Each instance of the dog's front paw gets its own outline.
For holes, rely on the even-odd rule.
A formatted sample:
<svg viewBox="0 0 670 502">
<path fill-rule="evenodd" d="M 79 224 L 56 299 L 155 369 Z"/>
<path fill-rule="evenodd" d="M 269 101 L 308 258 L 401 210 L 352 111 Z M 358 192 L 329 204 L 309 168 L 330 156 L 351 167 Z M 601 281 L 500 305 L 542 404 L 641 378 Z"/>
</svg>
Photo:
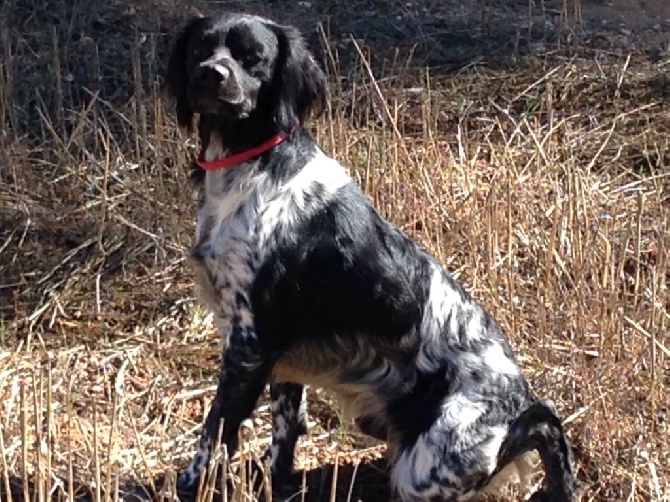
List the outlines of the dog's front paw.
<svg viewBox="0 0 670 502">
<path fill-rule="evenodd" d="M 197 494 L 198 480 L 198 475 L 194 473 L 189 469 L 186 469 L 179 474 L 176 484 L 176 491 L 179 502 L 189 502 L 195 500 Z"/>
</svg>

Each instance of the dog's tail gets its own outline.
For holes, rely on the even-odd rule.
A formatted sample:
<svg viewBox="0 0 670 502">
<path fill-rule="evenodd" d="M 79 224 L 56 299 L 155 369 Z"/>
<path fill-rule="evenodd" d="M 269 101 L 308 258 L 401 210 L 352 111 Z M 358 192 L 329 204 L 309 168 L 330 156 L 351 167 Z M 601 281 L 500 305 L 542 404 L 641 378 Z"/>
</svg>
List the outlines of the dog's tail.
<svg viewBox="0 0 670 502">
<path fill-rule="evenodd" d="M 545 474 L 544 488 L 530 497 L 531 501 L 571 502 L 575 499 L 577 488 L 573 467 L 572 453 L 564 433 L 561 421 L 552 402 L 548 400 L 538 400 L 533 402 L 511 423 L 506 437 L 500 449 L 498 459 L 498 465 L 502 467 L 509 464 L 518 465 L 530 450 L 537 450 L 543 465 Z"/>
</svg>

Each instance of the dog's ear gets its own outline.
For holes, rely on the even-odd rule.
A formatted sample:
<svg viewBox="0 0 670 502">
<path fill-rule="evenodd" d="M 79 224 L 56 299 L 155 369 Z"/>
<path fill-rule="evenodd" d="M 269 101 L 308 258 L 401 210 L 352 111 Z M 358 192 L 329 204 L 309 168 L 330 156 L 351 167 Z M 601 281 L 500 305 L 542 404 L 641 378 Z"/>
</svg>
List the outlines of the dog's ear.
<svg viewBox="0 0 670 502">
<path fill-rule="evenodd" d="M 192 18 L 181 30 L 174 41 L 168 63 L 166 80 L 168 93 L 176 100 L 177 121 L 180 126 L 190 129 L 194 113 L 189 104 L 187 93 L 188 78 L 187 69 L 187 45 L 190 38 L 198 31 L 202 29 L 207 19 L 200 16 Z"/>
<path fill-rule="evenodd" d="M 296 121 L 302 122 L 311 112 L 316 117 L 323 111 L 326 95 L 326 77 L 308 49 L 299 31 L 294 27 L 276 25 L 272 27 L 279 41 L 278 54 L 273 82 L 272 111 L 276 123 L 280 131 L 286 132 L 292 129 Z"/>
</svg>

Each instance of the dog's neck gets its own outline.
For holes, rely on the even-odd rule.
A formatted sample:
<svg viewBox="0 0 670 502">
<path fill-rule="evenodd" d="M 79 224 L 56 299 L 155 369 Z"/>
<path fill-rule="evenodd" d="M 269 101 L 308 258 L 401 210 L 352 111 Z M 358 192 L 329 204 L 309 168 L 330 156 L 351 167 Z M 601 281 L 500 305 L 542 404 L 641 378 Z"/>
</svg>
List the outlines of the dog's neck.
<svg viewBox="0 0 670 502">
<path fill-rule="evenodd" d="M 256 146 L 278 132 L 272 121 L 266 117 L 262 117 L 257 114 L 253 114 L 246 118 L 233 120 L 212 115 L 202 115 L 200 119 L 199 133 L 203 148 L 206 154 L 206 161 L 212 161 L 215 157 L 209 158 L 209 150 L 213 156 L 217 152 L 221 156 L 228 154 L 234 154 Z"/>
<path fill-rule="evenodd" d="M 276 184 L 281 184 L 296 173 L 314 152 L 314 141 L 302 127 L 298 126 L 290 132 L 282 131 L 287 134 L 287 139 L 280 144 L 268 150 L 271 154 L 266 153 L 237 165 L 227 167 L 223 169 L 204 170 L 194 162 L 192 178 L 199 190 L 204 189 L 207 194 L 213 196 L 223 196 L 232 190 L 241 189 L 257 174 L 264 172 L 270 181 Z M 225 119 L 211 115 L 202 115 L 199 124 L 199 134 L 203 150 L 204 161 L 209 162 L 256 147 L 279 132 L 273 122 L 266 117 L 253 114 L 248 118 L 236 120 Z"/>
<path fill-rule="evenodd" d="M 203 114 L 200 118 L 198 130 L 203 152 L 204 160 L 209 162 L 252 148 L 273 135 L 277 132 L 267 118 L 263 119 L 255 114 L 243 119 L 237 119 L 223 118 L 218 116 Z M 229 169 L 206 171 L 194 162 L 192 168 L 192 178 L 197 188 L 203 188 L 209 193 L 219 193 L 231 187 L 235 178 L 240 178 L 241 170 L 236 168 L 231 173 Z M 252 160 L 243 164 L 257 164 L 256 160 Z M 246 171 L 245 178 L 252 173 Z"/>
</svg>

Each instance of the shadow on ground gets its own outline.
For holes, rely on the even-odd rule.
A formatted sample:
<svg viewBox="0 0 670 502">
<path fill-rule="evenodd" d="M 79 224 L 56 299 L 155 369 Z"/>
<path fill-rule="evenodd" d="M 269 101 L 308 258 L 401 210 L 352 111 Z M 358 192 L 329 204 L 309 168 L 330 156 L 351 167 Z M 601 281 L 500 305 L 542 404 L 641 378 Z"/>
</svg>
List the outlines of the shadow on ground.
<svg viewBox="0 0 670 502">
<path fill-rule="evenodd" d="M 388 502 L 392 498 L 388 483 L 388 476 L 386 472 L 386 464 L 382 459 L 357 465 L 342 465 L 338 467 L 335 501 L 370 502 Z M 285 500 L 298 500 L 308 502 L 320 502 L 331 500 L 331 491 L 334 469 L 333 465 L 326 465 L 305 472 L 307 491 L 304 497 L 301 493 L 292 493 Z M 148 484 L 125 484 L 119 487 L 119 499 L 128 502 L 161 501 L 159 495 L 165 479 L 161 476 L 153 480 L 154 489 Z M 12 502 L 26 502 L 38 499 L 39 491 L 33 482 L 26 484 L 17 477 L 10 477 L 9 482 Z M 75 487 L 73 501 L 78 502 L 91 502 L 98 499 L 89 487 L 83 486 Z M 48 500 L 59 501 L 68 499 L 58 488 Z M 0 483 L 0 500 L 9 501 L 4 483 Z M 214 493 L 213 502 L 224 502 L 220 493 Z M 296 472 L 296 479 L 302 479 L 303 471 Z M 181 497 L 182 501 L 190 500 L 194 497 Z"/>
<path fill-rule="evenodd" d="M 0 8 L 4 24 L 0 24 L 7 45 L 6 52 L 22 63 L 11 65 L 12 106 L 9 111 L 13 124 L 29 133 L 43 128 L 45 117 L 52 120 L 57 128 L 64 125 L 66 110 L 78 110 L 96 97 L 103 112 L 108 108 L 121 107 L 138 94 L 150 96 L 157 77 L 164 74 L 168 49 L 180 25 L 196 13 L 211 14 L 240 9 L 240 3 L 232 1 L 174 0 L 169 2 L 158 0 L 99 2 L 92 0 L 76 0 L 61 3 L 48 0 L 11 0 Z M 266 15 L 283 22 L 299 26 L 315 51 L 327 59 L 326 52 L 335 50 L 339 71 L 345 74 L 352 70 L 359 55 L 349 40 L 356 38 L 367 52 L 373 67 L 379 70 L 390 69 L 395 61 L 401 70 L 408 63 L 418 67 L 429 66 L 447 72 L 477 61 L 486 61 L 492 64 L 513 64 L 512 56 L 524 52 L 534 43 L 556 43 L 560 34 L 554 22 L 524 24 L 499 22 L 502 16 L 523 21 L 528 18 L 526 2 L 493 1 L 488 11 L 482 12 L 480 7 L 453 10 L 453 0 L 423 0 L 390 8 L 386 0 L 348 0 L 346 9 L 336 0 L 316 0 L 312 2 L 270 2 L 266 0 L 251 0 L 244 3 L 243 11 Z M 323 48 L 323 37 L 329 41 L 328 51 Z M 555 20 L 552 14 L 544 13 L 543 19 Z"/>
</svg>

